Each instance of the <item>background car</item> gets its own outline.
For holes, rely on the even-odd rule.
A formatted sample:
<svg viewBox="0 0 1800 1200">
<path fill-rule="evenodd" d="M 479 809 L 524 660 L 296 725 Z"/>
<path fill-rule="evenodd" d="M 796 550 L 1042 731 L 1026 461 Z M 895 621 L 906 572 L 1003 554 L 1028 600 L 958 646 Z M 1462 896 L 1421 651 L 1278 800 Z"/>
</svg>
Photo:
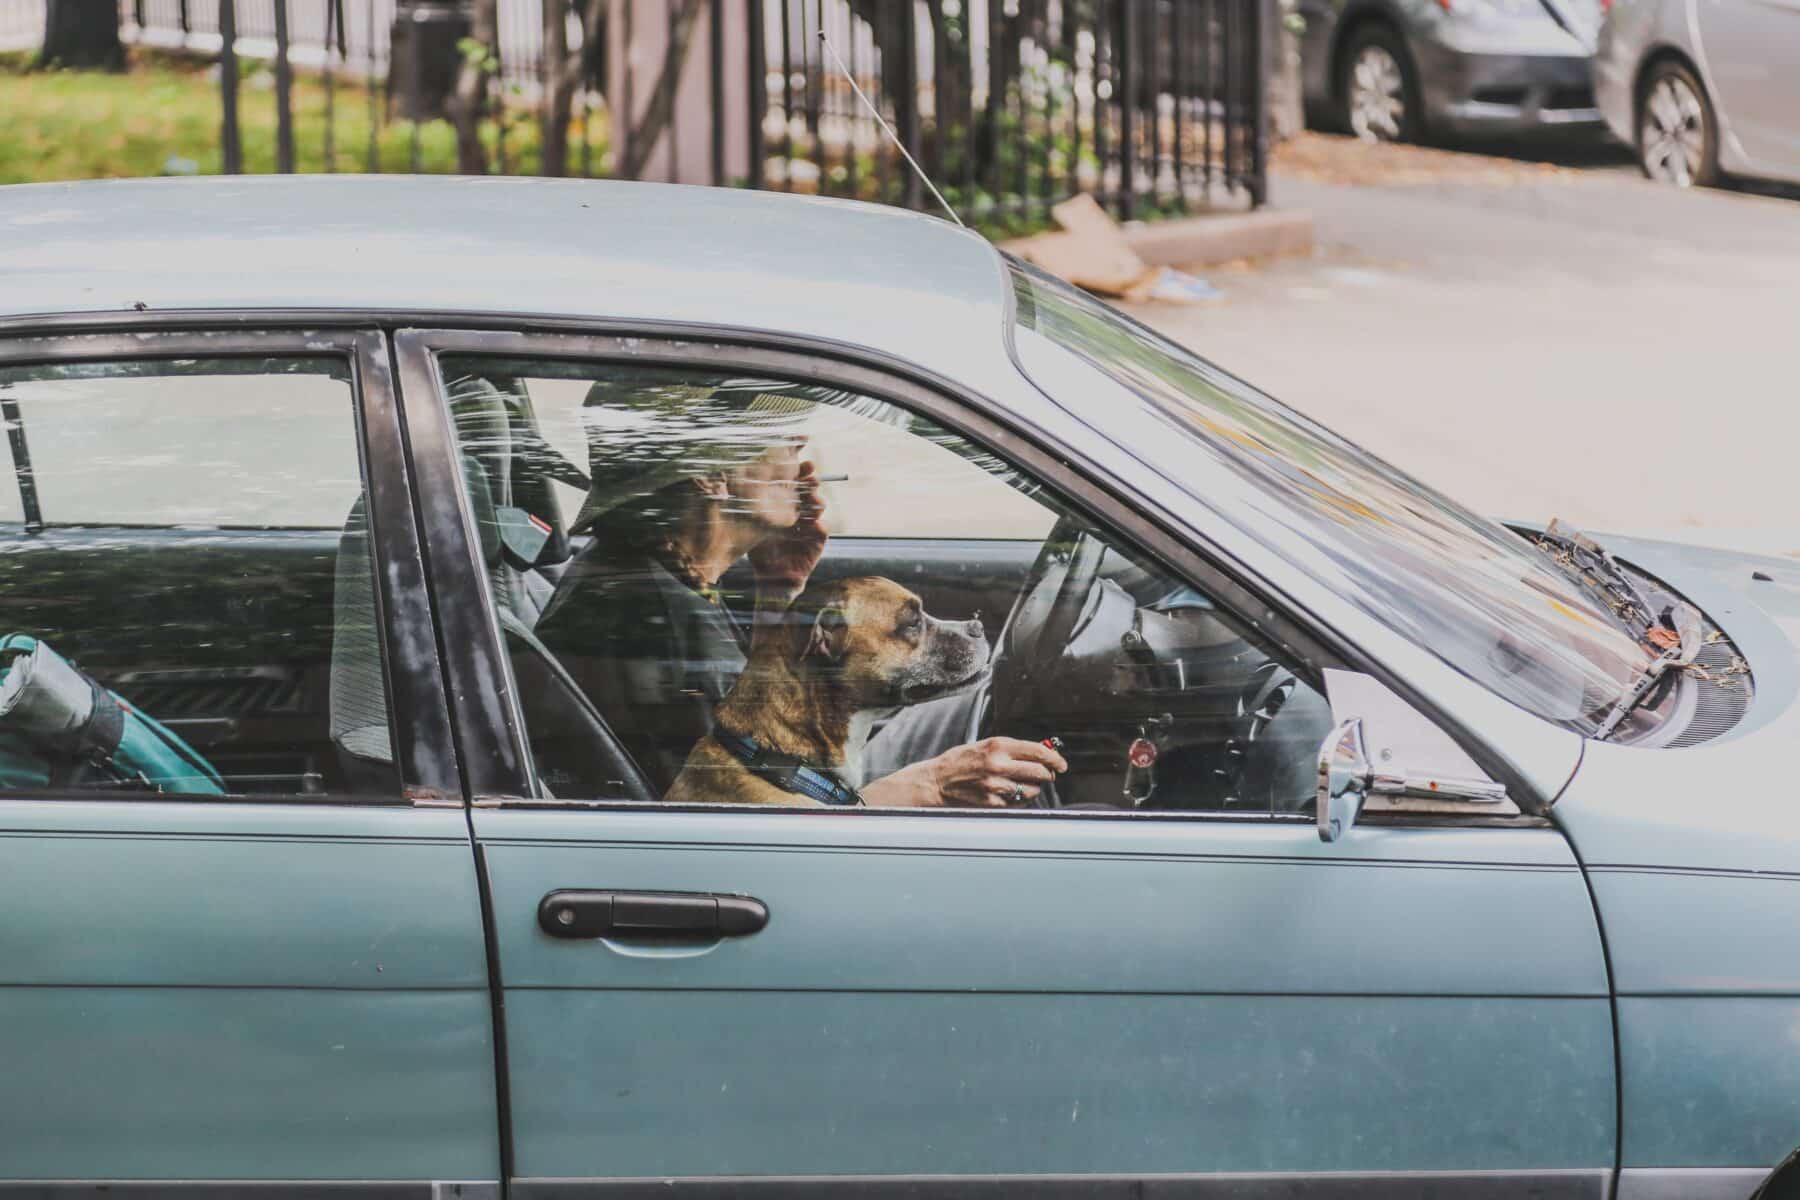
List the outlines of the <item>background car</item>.
<svg viewBox="0 0 1800 1200">
<path fill-rule="evenodd" d="M 1595 0 L 1301 0 L 1303 89 L 1310 119 L 1376 141 L 1417 141 L 1428 134 L 1499 135 L 1600 130 L 1602 120 L 1594 102 L 1588 65 L 1599 15 Z"/>
<path fill-rule="evenodd" d="M 0 618 L 87 675 L 60 723 L 33 724 L 35 667 L 0 648 L 0 751 L 49 761 L 52 778 L 0 777 L 0 1182 L 22 1195 L 440 1197 L 1143 1195 L 1748 1196 L 1800 1143 L 1800 878 L 1792 751 L 1800 731 L 1800 568 L 1790 561 L 1488 520 L 1103 305 L 933 217 L 770 193 L 568 181 L 322 177 L 36 186 L 1 193 L 0 347 L 11 475 L 0 466 Z M 808 423 L 833 531 L 814 576 L 900 579 L 936 617 L 985 624 L 997 653 L 951 714 L 898 703 L 870 717 L 913 736 L 1061 738 L 1070 769 L 1040 804 L 958 811 L 666 803 L 637 678 L 592 695 L 542 635 L 557 599 L 625 529 L 568 519 L 609 463 L 658 470 L 695 432 L 615 400 L 622 388 L 713 399 L 725 381 Z M 207 791 L 121 764 L 95 720 L 102 690 L 156 718 L 217 773 Z M 646 674 L 688 681 L 694 662 L 670 653 Z M 723 612 L 742 601 L 727 573 L 713 582 Z"/>
<path fill-rule="evenodd" d="M 1600 27 L 1594 64 L 1595 93 L 1610 130 L 1635 149 L 1643 171 L 1651 179 L 1679 186 L 1708 186 L 1731 174 L 1800 184 L 1800 5 L 1791 0 L 1613 0 Z"/>
</svg>

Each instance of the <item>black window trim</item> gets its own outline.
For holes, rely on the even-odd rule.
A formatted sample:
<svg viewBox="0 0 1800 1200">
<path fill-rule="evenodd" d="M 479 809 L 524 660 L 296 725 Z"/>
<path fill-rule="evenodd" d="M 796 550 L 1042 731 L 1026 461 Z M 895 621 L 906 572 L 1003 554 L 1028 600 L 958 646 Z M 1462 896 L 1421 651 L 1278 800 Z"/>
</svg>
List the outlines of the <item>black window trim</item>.
<svg viewBox="0 0 1800 1200">
<path fill-rule="evenodd" d="M 376 566 L 375 596 L 390 723 L 401 790 L 396 795 L 352 793 L 272 797 L 159 795 L 160 800 L 220 803 L 383 804 L 463 807 L 464 799 L 426 586 L 426 577 L 387 338 L 380 329 L 347 327 L 350 322 L 324 322 L 314 313 L 311 323 L 295 328 L 240 327 L 220 330 L 201 320 L 154 325 L 87 319 L 0 321 L 0 366 L 61 365 L 87 362 L 283 355 L 343 358 L 349 367 L 356 406 L 355 432 L 368 501 L 371 547 Z M 44 791 L 6 797 L 94 800 L 93 792 Z M 93 323 L 104 327 L 101 332 L 78 332 Z"/>
</svg>

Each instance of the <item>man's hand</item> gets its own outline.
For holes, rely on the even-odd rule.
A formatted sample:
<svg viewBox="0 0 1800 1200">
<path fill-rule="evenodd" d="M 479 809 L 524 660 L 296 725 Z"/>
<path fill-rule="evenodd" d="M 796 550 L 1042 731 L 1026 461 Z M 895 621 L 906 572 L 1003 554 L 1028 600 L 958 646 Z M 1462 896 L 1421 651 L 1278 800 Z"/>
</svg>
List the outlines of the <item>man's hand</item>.
<svg viewBox="0 0 1800 1200">
<path fill-rule="evenodd" d="M 819 492 L 814 463 L 808 461 L 801 463 L 795 482 L 799 497 L 799 516 L 793 528 L 772 535 L 752 549 L 748 556 L 753 569 L 759 598 L 788 602 L 799 595 L 822 556 L 828 537 L 828 530 L 824 521 L 825 501 Z"/>
<path fill-rule="evenodd" d="M 953 748 L 934 758 L 909 766 L 861 789 L 866 803 L 872 806 L 955 807 L 1005 807 L 1009 802 L 1036 799 L 1044 785 L 1069 768 L 1061 754 L 1040 743 L 1004 737 L 992 737 Z"/>
</svg>

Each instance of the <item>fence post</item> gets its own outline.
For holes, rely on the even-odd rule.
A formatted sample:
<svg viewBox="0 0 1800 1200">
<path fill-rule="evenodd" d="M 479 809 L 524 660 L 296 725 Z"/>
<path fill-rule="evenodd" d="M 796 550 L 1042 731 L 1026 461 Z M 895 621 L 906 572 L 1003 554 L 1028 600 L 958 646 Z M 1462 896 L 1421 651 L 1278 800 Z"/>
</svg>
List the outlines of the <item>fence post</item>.
<svg viewBox="0 0 1800 1200">
<path fill-rule="evenodd" d="M 708 13 L 709 33 L 709 66 L 711 77 L 711 181 L 713 186 L 723 186 L 725 182 L 724 78 L 724 0 L 711 0 Z"/>
<path fill-rule="evenodd" d="M 1120 105 L 1120 134 L 1119 138 L 1120 178 L 1119 212 L 1122 219 L 1134 219 L 1136 208 L 1136 156 L 1137 152 L 1136 119 L 1139 55 L 1141 47 L 1137 16 L 1137 0 L 1122 0 L 1121 34 L 1122 54 L 1114 54 L 1117 66 L 1114 95 Z"/>
<path fill-rule="evenodd" d="M 766 186 L 765 148 L 763 127 L 767 112 L 767 70 L 763 0 L 748 0 L 747 57 L 747 82 L 749 89 L 747 159 L 747 186 L 758 189 Z"/>
<path fill-rule="evenodd" d="M 238 66 L 235 47 L 236 37 L 235 0 L 220 0 L 219 27 L 222 41 L 220 61 L 222 166 L 226 174 L 241 174 L 243 170 L 242 151 L 238 117 Z"/>
<path fill-rule="evenodd" d="M 324 44 L 322 62 L 322 73 L 324 88 L 324 111 L 323 154 L 327 173 L 335 172 L 335 82 L 332 57 L 335 49 L 334 28 L 339 39 L 342 35 L 341 25 L 342 19 L 341 6 L 337 0 L 326 0 Z"/>
<path fill-rule="evenodd" d="M 900 6 L 902 38 L 900 48 L 902 60 L 898 74 L 899 95 L 895 99 L 900 138 L 908 153 L 917 159 L 920 151 L 920 118 L 918 100 L 917 71 L 918 67 L 917 12 L 914 0 L 895 0 Z M 916 209 L 923 207 L 923 190 L 918 172 L 909 168 L 903 172 L 903 201 L 906 207 Z"/>
<path fill-rule="evenodd" d="M 1248 187 L 1252 208 L 1265 206 L 1268 198 L 1267 166 L 1269 143 L 1270 110 L 1268 101 L 1274 54 L 1278 53 L 1279 39 L 1277 29 L 1276 0 L 1255 0 L 1255 17 L 1252 23 L 1254 49 L 1250 103 L 1252 108 L 1251 160 Z"/>
<path fill-rule="evenodd" d="M 274 21 L 276 44 L 275 77 L 277 116 L 277 172 L 292 174 L 295 170 L 295 155 L 292 104 L 292 72 L 289 57 L 289 34 L 287 0 L 274 0 Z"/>
</svg>

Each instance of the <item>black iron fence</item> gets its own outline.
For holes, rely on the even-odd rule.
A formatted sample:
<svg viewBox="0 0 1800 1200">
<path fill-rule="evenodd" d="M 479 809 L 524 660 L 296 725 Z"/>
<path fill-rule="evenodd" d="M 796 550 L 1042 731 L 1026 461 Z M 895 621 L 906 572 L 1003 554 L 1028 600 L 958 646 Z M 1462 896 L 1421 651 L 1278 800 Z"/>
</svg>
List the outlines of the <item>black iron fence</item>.
<svg viewBox="0 0 1800 1200">
<path fill-rule="evenodd" d="M 1031 224 L 1062 198 L 1087 191 L 1123 218 L 1205 207 L 1236 195 L 1258 205 L 1265 198 L 1267 6 L 1260 0 L 879 0 L 826 4 L 808 0 L 767 0 L 761 5 L 768 90 L 753 102 L 765 148 L 764 186 L 797 187 L 920 207 L 932 202 L 918 177 L 884 149 L 884 134 L 849 81 L 879 103 L 883 118 L 965 220 Z"/>
<path fill-rule="evenodd" d="M 406 168 L 421 168 L 420 142 L 435 121 L 457 115 L 448 99 L 468 59 L 480 66 L 478 104 L 464 113 L 479 169 L 646 177 L 848 196 L 921 208 L 936 203 L 893 145 L 903 142 L 965 221 L 990 227 L 1025 227 L 1042 221 L 1050 205 L 1084 191 L 1124 218 L 1264 201 L 1272 0 L 497 0 L 489 38 L 471 20 L 468 0 L 121 0 L 126 41 L 219 55 L 226 169 L 242 164 L 234 150 L 236 99 L 246 73 L 274 63 L 279 168 L 292 169 L 294 141 L 323 140 L 325 169 L 392 169 L 377 144 L 397 127 L 412 141 Z M 292 98 L 296 69 L 325 101 L 298 111 Z"/>
</svg>

